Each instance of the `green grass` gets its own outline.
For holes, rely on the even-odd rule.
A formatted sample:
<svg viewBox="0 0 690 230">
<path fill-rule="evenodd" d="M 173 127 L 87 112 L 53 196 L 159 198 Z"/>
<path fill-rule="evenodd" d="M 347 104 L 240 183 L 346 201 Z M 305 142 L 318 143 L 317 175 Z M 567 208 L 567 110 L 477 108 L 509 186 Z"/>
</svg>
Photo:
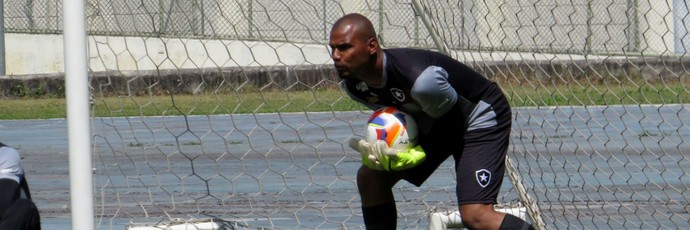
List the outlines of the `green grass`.
<svg viewBox="0 0 690 230">
<path fill-rule="evenodd" d="M 30 99 L 32 98 L 22 98 L 20 99 L 0 99 L 0 119 L 4 120 L 11 119 L 29 119 L 52 118 L 64 118 L 66 113 L 66 103 L 64 98 Z"/>
<path fill-rule="evenodd" d="M 94 116 L 100 117 L 139 116 L 152 116 L 201 115 L 282 112 L 329 111 L 345 111 L 366 109 L 336 89 L 328 90 L 302 91 L 287 92 L 283 91 L 274 91 L 262 92 L 256 91 L 219 94 L 185 95 L 131 96 L 97 98 L 92 108 Z M 663 104 L 686 103 L 690 100 L 690 87 L 682 84 L 670 85 L 624 85 L 607 86 L 603 85 L 591 86 L 571 85 L 531 86 L 503 84 L 503 88 L 513 107 L 566 105 L 570 106 L 634 104 Z M 0 99 L 0 119 L 29 119 L 66 118 L 66 103 L 64 98 L 21 98 L 19 99 Z"/>
<path fill-rule="evenodd" d="M 594 105 L 612 105 L 635 104 L 665 104 L 686 103 L 690 103 L 690 86 L 682 85 L 661 85 L 663 84 L 652 85 L 646 84 L 641 86 L 635 85 L 619 85 L 607 86 L 603 85 L 591 86 L 584 86 L 573 84 L 545 87 L 531 87 L 512 86 L 504 87 L 504 90 L 510 101 L 512 106 L 516 107 L 529 106 L 546 106 L 569 105 L 573 106 Z"/>
<path fill-rule="evenodd" d="M 283 112 L 325 111 L 342 110 L 356 110 L 364 108 L 337 90 L 316 90 L 312 91 L 281 92 L 277 91 L 265 92 L 255 92 L 227 94 L 177 95 L 142 96 L 97 97 L 92 108 L 93 115 L 97 117 L 140 116 L 154 116 L 201 115 L 233 114 L 256 113 Z M 64 98 L 45 98 L 35 99 L 23 98 L 21 99 L 6 99 L 0 100 L 0 108 L 12 108 L 0 110 L 0 119 L 31 119 L 66 118 L 66 102 Z"/>
</svg>

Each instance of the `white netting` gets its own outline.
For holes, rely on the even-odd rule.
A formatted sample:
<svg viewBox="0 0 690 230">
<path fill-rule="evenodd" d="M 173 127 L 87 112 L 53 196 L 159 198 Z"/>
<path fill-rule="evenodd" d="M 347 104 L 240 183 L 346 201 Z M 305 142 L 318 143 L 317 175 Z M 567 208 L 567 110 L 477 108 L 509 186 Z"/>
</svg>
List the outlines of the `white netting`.
<svg viewBox="0 0 690 230">
<path fill-rule="evenodd" d="M 588 1 L 584 0 L 466 1 L 320 1 L 260 0 L 168 1 L 88 0 L 89 60 L 94 98 L 94 138 L 97 216 L 100 227 L 118 229 L 129 223 L 153 223 L 192 218 L 217 218 L 253 227 L 284 228 L 354 228 L 363 226 L 354 175 L 360 163 L 356 154 L 346 146 L 347 139 L 362 134 L 367 112 L 338 90 L 338 79 L 332 70 L 327 44 L 329 26 L 344 13 L 359 12 L 371 18 L 385 47 L 414 47 L 439 50 L 467 63 L 502 86 L 514 109 L 512 144 L 510 153 L 516 177 L 506 177 L 500 203 L 523 202 L 546 228 L 689 228 L 688 202 L 690 162 L 687 158 L 690 114 L 687 106 L 690 91 L 686 63 L 688 8 L 684 1 Z M 401 228 L 425 228 L 429 211 L 456 209 L 452 163 L 448 162 L 420 188 L 401 183 L 395 187 Z M 61 17 L 54 1 L 25 1 L 21 4 L 5 4 L 8 32 L 56 32 L 62 26 L 47 19 Z"/>
</svg>

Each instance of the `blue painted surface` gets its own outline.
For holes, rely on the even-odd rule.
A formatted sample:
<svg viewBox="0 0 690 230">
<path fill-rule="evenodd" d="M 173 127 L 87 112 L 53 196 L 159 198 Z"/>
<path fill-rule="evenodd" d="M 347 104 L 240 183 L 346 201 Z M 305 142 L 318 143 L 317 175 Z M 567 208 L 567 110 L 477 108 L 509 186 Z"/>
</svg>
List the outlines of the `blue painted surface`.
<svg viewBox="0 0 690 230">
<path fill-rule="evenodd" d="M 96 148 L 95 173 L 96 196 L 107 195 L 106 199 L 96 199 L 99 229 L 123 229 L 128 222 L 162 222 L 167 214 L 175 218 L 186 218 L 176 213 L 190 213 L 197 216 L 210 215 L 230 220 L 243 221 L 254 226 L 271 226 L 279 228 L 357 228 L 362 226 L 354 179 L 355 173 L 360 164 L 356 154 L 342 144 L 359 129 L 363 130 L 368 113 L 340 113 L 240 115 L 226 116 L 100 118 L 93 121 Z M 519 168 L 541 168 L 541 172 L 522 172 L 537 201 L 549 201 L 540 205 L 550 225 L 555 228 L 607 228 L 672 227 L 689 228 L 687 212 L 683 211 L 687 204 L 690 162 L 687 158 L 690 136 L 690 110 L 687 105 L 636 106 L 515 108 L 511 153 Z M 0 120 L 0 140 L 19 149 L 24 157 L 25 167 L 34 198 L 41 211 L 44 229 L 70 229 L 67 127 L 64 119 L 45 120 Z M 402 182 L 396 190 L 400 213 L 405 216 L 400 228 L 426 228 L 425 209 L 438 204 L 453 206 L 455 185 L 450 160 L 420 189 Z M 647 206 L 664 201 L 669 202 L 660 210 L 650 213 Z M 513 193 L 500 199 L 510 200 L 516 198 Z M 176 207 L 164 207 L 174 198 Z M 511 189 L 510 183 L 504 183 L 504 192 Z M 275 217 L 269 221 L 265 216 L 269 214 Z M 119 216 L 110 217 L 116 210 Z"/>
</svg>

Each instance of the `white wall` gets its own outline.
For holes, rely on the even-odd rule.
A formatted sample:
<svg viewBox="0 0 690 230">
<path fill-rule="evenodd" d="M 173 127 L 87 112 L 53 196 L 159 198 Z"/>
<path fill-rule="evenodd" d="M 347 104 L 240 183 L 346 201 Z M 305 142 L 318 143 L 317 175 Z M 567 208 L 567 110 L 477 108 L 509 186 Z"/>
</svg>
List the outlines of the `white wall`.
<svg viewBox="0 0 690 230">
<path fill-rule="evenodd" d="M 89 64 L 92 71 L 133 71 L 140 70 L 202 68 L 245 66 L 269 66 L 323 64 L 331 63 L 326 44 L 307 44 L 271 43 L 251 41 L 221 40 L 196 40 L 168 38 L 117 37 L 93 36 L 88 38 L 89 46 Z M 47 74 L 64 72 L 62 35 L 6 34 L 6 75 Z M 664 0 L 656 4 L 651 4 L 647 1 L 639 1 L 638 7 L 640 27 L 639 33 L 641 53 L 647 55 L 673 54 L 675 43 L 681 41 L 675 37 L 681 31 L 674 31 L 674 16 L 672 12 L 673 0 Z M 498 61 L 549 58 L 554 58 L 549 54 L 532 54 L 479 51 L 481 52 L 463 52 L 453 55 L 464 61 Z M 344 13 L 357 12 L 370 13 L 354 0 L 343 0 L 342 4 Z M 492 39 L 501 38 L 506 34 L 485 34 L 487 42 L 499 42 Z M 487 2 L 499 3 L 505 0 L 492 0 Z M 490 12 L 486 12 L 482 15 L 499 15 Z M 238 5 L 228 5 L 228 11 Z M 479 10 L 492 11 L 491 7 Z M 622 50 L 612 50 L 611 53 L 618 53 Z M 486 24 L 487 28 L 499 26 Z M 571 54 L 563 58 L 574 58 Z M 368 15 L 373 18 L 379 15 Z"/>
<path fill-rule="evenodd" d="M 237 66 L 271 66 L 294 65 L 327 64 L 331 61 L 326 45 L 291 44 L 225 40 L 198 40 L 159 38 L 120 37 L 92 36 L 88 38 L 89 46 L 89 66 L 92 71 L 126 71 L 168 69 L 230 67 Z M 6 34 L 6 75 L 45 74 L 64 72 L 62 35 L 42 35 Z"/>
<path fill-rule="evenodd" d="M 63 49 L 62 35 L 42 35 L 42 36 L 23 34 L 5 34 L 6 64 L 6 75 L 13 75 L 34 74 L 49 73 L 64 72 Z"/>
</svg>

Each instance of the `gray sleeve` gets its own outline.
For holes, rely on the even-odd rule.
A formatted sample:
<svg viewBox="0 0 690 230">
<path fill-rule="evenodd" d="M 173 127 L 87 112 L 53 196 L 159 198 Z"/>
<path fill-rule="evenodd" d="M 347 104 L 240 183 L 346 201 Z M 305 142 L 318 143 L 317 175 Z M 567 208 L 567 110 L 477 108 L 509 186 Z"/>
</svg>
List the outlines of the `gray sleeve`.
<svg viewBox="0 0 690 230">
<path fill-rule="evenodd" d="M 416 80 L 412 88 L 411 93 L 412 98 L 417 102 L 425 113 L 434 118 L 440 117 L 454 107 L 454 106 L 458 99 L 458 94 L 448 81 L 448 73 L 443 68 L 435 66 L 430 66 L 424 70 Z"/>
<path fill-rule="evenodd" d="M 19 153 L 15 149 L 8 147 L 0 147 L 0 179 L 10 179 L 14 180 L 18 183 L 20 183 L 20 179 L 24 173 L 21 163 L 21 159 Z"/>
</svg>

